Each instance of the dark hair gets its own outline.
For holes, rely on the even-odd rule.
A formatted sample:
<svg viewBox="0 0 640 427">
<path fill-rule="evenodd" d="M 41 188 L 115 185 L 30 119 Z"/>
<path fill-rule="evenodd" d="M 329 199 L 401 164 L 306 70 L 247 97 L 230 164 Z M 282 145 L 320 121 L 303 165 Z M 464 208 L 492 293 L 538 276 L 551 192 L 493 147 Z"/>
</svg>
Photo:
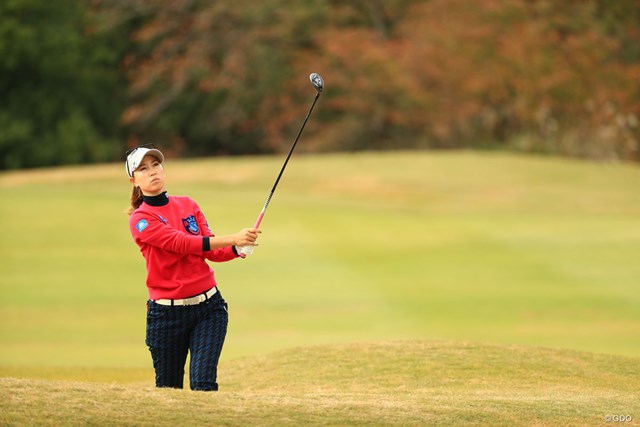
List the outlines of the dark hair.
<svg viewBox="0 0 640 427">
<path fill-rule="evenodd" d="M 140 188 L 139 187 L 134 185 L 132 189 L 131 197 L 130 199 L 130 203 L 131 205 L 127 211 L 128 214 L 130 215 L 142 204 L 143 200 L 143 194 Z"/>
</svg>

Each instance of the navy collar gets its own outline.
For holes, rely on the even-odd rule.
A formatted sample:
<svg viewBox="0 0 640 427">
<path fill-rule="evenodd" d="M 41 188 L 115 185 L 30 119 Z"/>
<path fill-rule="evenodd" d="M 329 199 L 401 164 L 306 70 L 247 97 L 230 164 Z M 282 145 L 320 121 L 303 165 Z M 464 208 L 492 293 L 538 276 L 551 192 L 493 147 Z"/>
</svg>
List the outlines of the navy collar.
<svg viewBox="0 0 640 427">
<path fill-rule="evenodd" d="M 166 193 L 166 191 L 156 196 L 147 196 L 143 195 L 143 201 L 149 205 L 152 206 L 164 206 L 168 204 L 169 203 L 169 199 Z"/>
</svg>

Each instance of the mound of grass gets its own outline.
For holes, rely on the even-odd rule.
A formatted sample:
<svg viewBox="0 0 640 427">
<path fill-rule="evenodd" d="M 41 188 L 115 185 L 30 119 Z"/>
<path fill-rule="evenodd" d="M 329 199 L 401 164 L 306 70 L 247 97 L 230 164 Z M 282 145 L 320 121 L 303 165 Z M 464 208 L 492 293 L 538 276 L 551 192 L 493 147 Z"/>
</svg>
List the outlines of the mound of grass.
<svg viewBox="0 0 640 427">
<path fill-rule="evenodd" d="M 596 425 L 604 423 L 606 415 L 628 415 L 637 417 L 640 412 L 640 359 L 634 358 L 520 346 L 493 346 L 461 342 L 392 342 L 297 348 L 264 356 L 240 359 L 222 364 L 220 375 L 221 392 L 213 394 L 183 390 L 156 389 L 146 384 L 109 384 L 0 378 L 0 425 L 26 424 L 50 425 L 73 424 L 114 425 L 317 425 L 435 425 Z"/>
</svg>

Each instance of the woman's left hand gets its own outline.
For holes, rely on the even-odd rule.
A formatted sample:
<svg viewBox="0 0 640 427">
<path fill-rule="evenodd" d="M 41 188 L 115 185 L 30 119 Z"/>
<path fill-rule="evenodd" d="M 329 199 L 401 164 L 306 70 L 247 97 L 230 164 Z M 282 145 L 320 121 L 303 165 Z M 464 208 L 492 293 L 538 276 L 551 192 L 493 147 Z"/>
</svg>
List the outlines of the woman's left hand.
<svg viewBox="0 0 640 427">
<path fill-rule="evenodd" d="M 254 228 L 245 228 L 233 236 L 235 241 L 234 244 L 236 246 L 257 246 L 256 239 L 257 241 L 258 235 L 262 232 L 258 229 Z"/>
</svg>

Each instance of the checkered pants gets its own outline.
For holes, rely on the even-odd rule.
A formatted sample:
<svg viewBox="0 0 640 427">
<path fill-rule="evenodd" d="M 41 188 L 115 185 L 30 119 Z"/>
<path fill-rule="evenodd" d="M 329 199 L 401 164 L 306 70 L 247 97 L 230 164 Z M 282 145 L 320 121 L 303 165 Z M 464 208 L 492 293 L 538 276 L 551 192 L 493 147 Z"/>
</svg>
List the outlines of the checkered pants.
<svg viewBox="0 0 640 427">
<path fill-rule="evenodd" d="M 214 391 L 218 389 L 217 378 L 217 367 L 227 331 L 228 319 L 228 307 L 219 291 L 212 298 L 197 305 L 189 306 L 166 306 L 157 304 L 152 301 L 148 301 L 147 318 L 146 343 L 151 353 L 156 376 L 156 387 L 164 387 L 183 388 L 184 370 L 188 351 L 191 357 L 189 371 L 190 386 L 192 390 Z"/>
</svg>

